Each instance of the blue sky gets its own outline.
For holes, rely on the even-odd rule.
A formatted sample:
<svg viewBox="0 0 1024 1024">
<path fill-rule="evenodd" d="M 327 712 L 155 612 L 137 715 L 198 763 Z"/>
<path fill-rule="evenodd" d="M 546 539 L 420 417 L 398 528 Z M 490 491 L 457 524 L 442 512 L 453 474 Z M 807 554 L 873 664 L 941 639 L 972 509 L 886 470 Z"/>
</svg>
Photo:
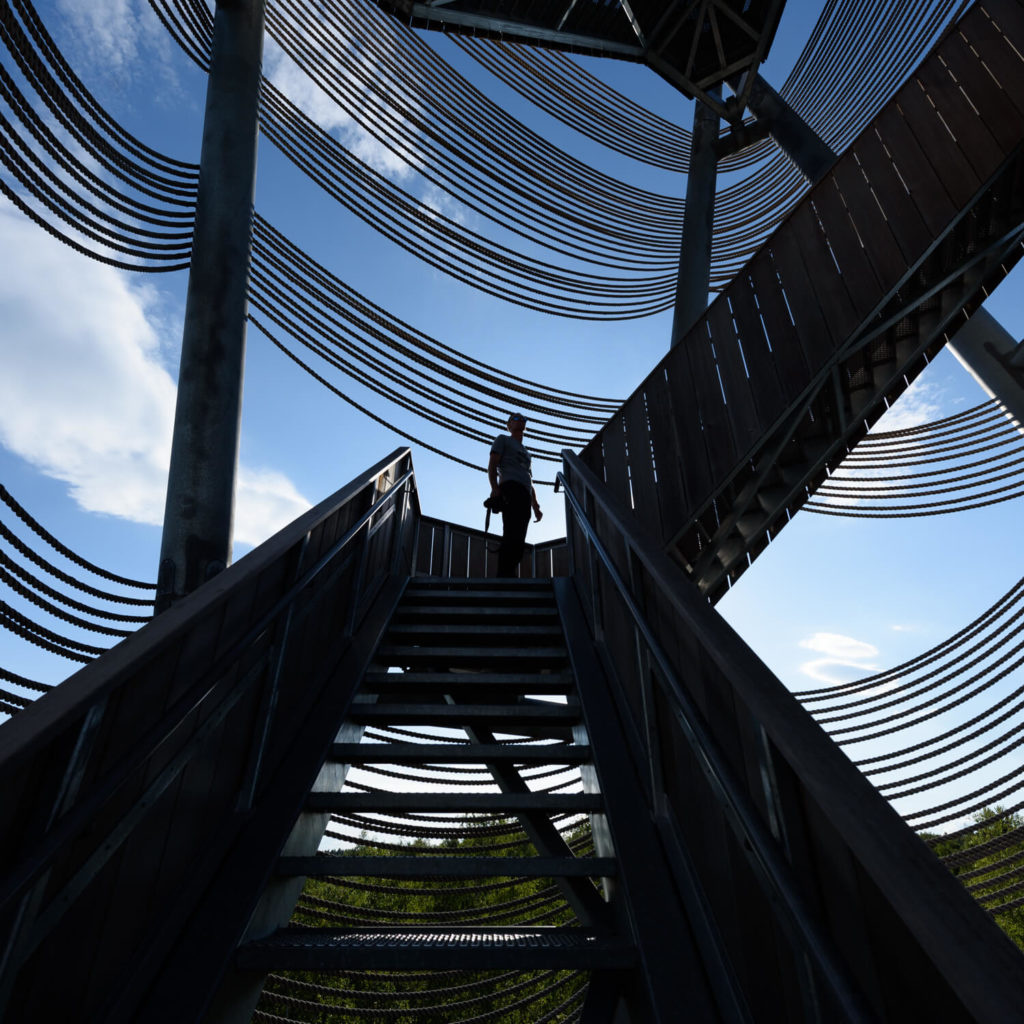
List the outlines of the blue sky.
<svg viewBox="0 0 1024 1024">
<path fill-rule="evenodd" d="M 125 274 L 85 259 L 48 237 L 0 198 L 4 272 L 0 277 L 0 340 L 5 358 L 0 384 L 0 481 L 53 533 L 85 557 L 118 573 L 145 579 L 155 578 L 186 275 Z M 1019 577 L 1020 501 L 955 515 L 885 522 L 798 515 L 718 607 L 784 681 L 795 689 L 852 679 L 899 663 L 945 638 L 984 610 Z M 260 145 L 256 206 L 260 213 L 354 288 L 428 334 L 498 367 L 560 388 L 624 398 L 668 346 L 669 314 L 619 323 L 594 323 L 544 316 L 480 295 L 389 244 L 311 185 L 266 139 Z M 235 557 L 402 443 L 401 437 L 366 419 L 296 369 L 252 328 L 247 351 Z M 113 115 L 146 143 L 179 159 L 197 161 L 205 78 L 164 33 L 143 0 L 39 0 L 38 9 L 76 71 Z M 636 185 L 682 196 L 684 180 L 611 155 L 530 108 L 464 59 L 460 67 L 518 115 L 572 153 Z M 429 516 L 482 526 L 485 477 L 413 446 L 422 507 Z M 972 406 L 985 397 L 952 357 L 944 352 L 889 415 L 904 425 L 922 422 Z M 315 94 L 273 46 L 267 46 L 266 72 L 337 136 L 393 177 L 408 178 L 411 171 Z M 692 105 L 653 74 L 630 65 L 589 61 L 587 66 L 664 116 L 690 125 Z M 811 28 L 820 3 L 790 3 L 764 77 L 778 86 Z M 35 652 L 7 633 L 0 635 L 0 664 L 31 677 L 55 682 L 74 666 Z M 446 437 L 351 386 L 350 395 L 423 438 L 485 466 L 485 447 Z M 1019 271 L 1003 284 L 987 306 L 1018 339 L 1024 333 Z M 529 537 L 540 541 L 565 534 L 561 499 L 542 489 L 545 518 Z M 454 61 L 458 51 L 440 38 L 437 49 Z"/>
</svg>

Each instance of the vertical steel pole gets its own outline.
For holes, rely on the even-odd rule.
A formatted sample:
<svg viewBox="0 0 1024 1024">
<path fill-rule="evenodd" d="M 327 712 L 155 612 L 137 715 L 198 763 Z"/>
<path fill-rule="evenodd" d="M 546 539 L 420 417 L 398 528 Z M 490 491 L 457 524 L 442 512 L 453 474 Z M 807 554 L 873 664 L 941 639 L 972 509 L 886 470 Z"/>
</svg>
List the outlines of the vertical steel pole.
<svg viewBox="0 0 1024 1024">
<path fill-rule="evenodd" d="M 223 569 L 230 561 L 235 479 L 238 453 L 244 355 L 264 18 L 264 0 L 217 0 L 202 142 L 198 195 L 158 580 L 157 611 L 161 611 Z"/>
<path fill-rule="evenodd" d="M 715 149 L 719 128 L 719 115 L 698 99 L 695 104 L 690 162 L 688 170 L 681 252 L 670 345 L 675 348 L 695 321 L 706 309 L 709 290 L 717 168 L 717 154 Z"/>
</svg>

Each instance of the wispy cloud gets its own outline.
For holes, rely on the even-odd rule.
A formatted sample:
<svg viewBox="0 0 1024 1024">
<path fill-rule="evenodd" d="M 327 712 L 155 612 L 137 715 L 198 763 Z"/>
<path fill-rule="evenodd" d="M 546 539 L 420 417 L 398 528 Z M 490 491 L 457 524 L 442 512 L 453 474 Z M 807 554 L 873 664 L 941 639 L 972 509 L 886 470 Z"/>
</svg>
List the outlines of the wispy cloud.
<svg viewBox="0 0 1024 1024">
<path fill-rule="evenodd" d="M 6 251 L 18 257 L 7 260 L 0 281 L 0 344 L 4 353 L 4 369 L 0 377 L 0 443 L 47 475 L 66 483 L 72 497 L 84 510 L 155 525 L 162 521 L 176 388 L 169 368 L 175 361 L 180 324 L 153 285 L 84 258 L 49 237 L 2 200 L 0 204 L 0 232 Z M 310 506 L 290 481 L 280 473 L 245 466 L 240 473 L 235 530 L 235 541 L 255 545 Z"/>
<path fill-rule="evenodd" d="M 264 75 L 323 130 L 331 134 L 362 162 L 395 181 L 403 181 L 413 174 L 412 162 L 418 159 L 414 152 L 404 153 L 398 151 L 397 144 L 389 145 L 368 131 L 354 119 L 295 63 L 269 36 L 264 47 Z M 360 95 L 360 105 L 369 112 L 380 102 L 365 90 L 353 75 L 342 75 L 345 87 L 354 95 Z M 306 36 L 311 48 L 322 45 L 308 32 Z"/>
<path fill-rule="evenodd" d="M 175 45 L 146 0 L 57 0 L 57 6 L 64 23 L 70 31 L 61 43 L 77 72 L 88 74 L 90 81 L 104 80 L 111 86 L 127 86 L 136 76 L 157 74 L 166 86 L 178 83 L 173 67 Z"/>
<path fill-rule="evenodd" d="M 814 680 L 828 684 L 838 684 L 846 682 L 860 674 L 867 674 L 878 667 L 872 660 L 880 653 L 874 645 L 845 635 L 827 632 L 817 632 L 799 641 L 799 646 L 824 656 L 804 663 L 800 667 L 801 672 Z"/>
<path fill-rule="evenodd" d="M 936 418 L 941 410 L 944 388 L 933 381 L 917 379 L 876 423 L 873 428 L 873 432 L 888 432 L 909 429 L 923 425 Z"/>
</svg>

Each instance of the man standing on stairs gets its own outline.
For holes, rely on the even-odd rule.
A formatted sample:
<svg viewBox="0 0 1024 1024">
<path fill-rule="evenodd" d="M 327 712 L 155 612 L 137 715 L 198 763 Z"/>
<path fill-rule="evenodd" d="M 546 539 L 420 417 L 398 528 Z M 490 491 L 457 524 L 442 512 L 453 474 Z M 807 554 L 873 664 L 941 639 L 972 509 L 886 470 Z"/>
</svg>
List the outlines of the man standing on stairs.
<svg viewBox="0 0 1024 1024">
<path fill-rule="evenodd" d="M 537 523 L 542 519 L 542 513 L 532 484 L 531 457 L 522 440 L 526 425 L 526 417 L 519 413 L 512 413 L 507 422 L 508 435 L 498 435 L 491 448 L 487 474 L 491 487 L 491 498 L 502 498 L 503 537 L 498 553 L 497 577 L 513 577 L 523 554 L 532 503 Z"/>
</svg>

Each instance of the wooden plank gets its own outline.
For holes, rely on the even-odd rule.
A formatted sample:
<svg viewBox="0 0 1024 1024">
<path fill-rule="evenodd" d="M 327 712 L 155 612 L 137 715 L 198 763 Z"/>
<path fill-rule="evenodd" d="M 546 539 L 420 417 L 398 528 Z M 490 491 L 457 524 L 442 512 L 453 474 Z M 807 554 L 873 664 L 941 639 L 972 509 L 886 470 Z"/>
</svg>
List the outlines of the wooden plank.
<svg viewBox="0 0 1024 1024">
<path fill-rule="evenodd" d="M 534 578 L 533 550 L 531 546 L 527 545 L 524 549 L 524 554 L 518 566 L 520 579 L 527 579 Z"/>
<path fill-rule="evenodd" d="M 415 570 L 417 574 L 433 575 L 431 560 L 432 554 L 432 541 L 434 530 L 432 524 L 422 519 L 419 525 L 419 533 L 417 546 Z"/>
<path fill-rule="evenodd" d="M 710 330 L 711 340 L 725 393 L 726 410 L 731 424 L 733 434 L 740 453 L 746 452 L 761 438 L 764 428 L 755 403 L 753 389 L 731 311 L 724 296 L 720 296 L 709 309 L 706 318 Z"/>
<path fill-rule="evenodd" d="M 934 60 L 926 62 L 919 70 L 917 77 L 937 111 L 981 181 L 986 181 L 1002 163 L 1005 153 L 996 141 L 979 114 L 970 103 L 940 59 L 941 49 Z"/>
<path fill-rule="evenodd" d="M 857 141 L 856 153 L 870 190 L 902 254 L 905 266 L 913 266 L 920 260 L 934 240 L 934 236 L 915 205 L 911 196 L 909 202 L 906 190 L 890 155 L 877 132 L 873 129 L 864 133 Z M 866 240 L 870 248 L 871 242 Z"/>
<path fill-rule="evenodd" d="M 642 387 L 636 391 L 623 408 L 623 412 L 631 482 L 635 513 L 642 524 L 659 535 L 661 530 L 660 515 L 647 415 L 647 401 Z"/>
<path fill-rule="evenodd" d="M 795 230 L 780 231 L 769 243 L 774 265 L 794 324 L 795 331 L 811 374 L 827 362 L 845 336 L 834 333 L 819 301 L 815 283 L 810 277 L 800 250 L 801 243 Z M 806 376 L 802 383 L 806 386 L 808 380 Z"/>
<path fill-rule="evenodd" d="M 964 34 L 963 25 L 960 30 L 953 32 L 943 45 L 941 57 L 951 73 L 972 104 L 976 108 L 1004 154 L 1008 154 L 1019 144 L 1021 135 L 1021 111 L 984 64 L 976 51 Z M 976 20 L 984 16 L 976 10 L 969 16 Z M 1020 71 L 1024 75 L 1024 65 Z"/>
<path fill-rule="evenodd" d="M 970 43 L 978 52 L 981 60 L 1018 110 L 1024 115 L 1024 39 L 1024 30 L 1003 16 L 1003 9 L 1008 7 L 1015 8 L 1019 12 L 1017 5 L 998 0 L 973 9 L 960 24 Z"/>
<path fill-rule="evenodd" d="M 892 102 L 879 114 L 874 123 L 880 137 L 923 220 L 934 236 L 945 230 L 959 211 L 932 163 L 918 143 L 898 105 Z"/>
<path fill-rule="evenodd" d="M 873 195 L 860 163 L 850 154 L 849 159 L 843 159 L 832 171 L 836 186 L 842 196 L 854 226 L 864 243 L 867 256 L 875 268 L 881 287 L 880 298 L 896 287 L 907 271 L 908 265 L 907 259 Z"/>
<path fill-rule="evenodd" d="M 479 578 L 486 576 L 487 560 L 486 540 L 483 536 L 471 535 L 469 543 L 469 566 L 468 573 L 470 578 Z"/>
<path fill-rule="evenodd" d="M 712 484 L 712 473 L 703 437 L 699 408 L 696 398 L 696 385 L 690 372 L 686 350 L 681 345 L 675 347 L 663 362 L 671 405 L 675 436 L 678 440 L 678 464 L 686 497 L 686 506 L 677 510 L 672 519 L 663 519 L 663 527 L 667 533 L 680 525 L 685 512 L 692 512 L 701 506 L 710 495 Z M 669 522 L 676 524 L 670 529 Z"/>
<path fill-rule="evenodd" d="M 748 271 L 771 351 L 778 367 L 778 378 L 787 402 L 793 401 L 805 388 L 809 379 L 809 368 L 796 329 L 790 317 L 775 270 L 770 251 L 763 247 L 748 264 Z"/>
<path fill-rule="evenodd" d="M 451 539 L 451 556 L 448 574 L 455 578 L 468 578 L 469 536 L 463 531 L 453 529 Z"/>
<path fill-rule="evenodd" d="M 822 226 L 818 222 L 817 213 L 808 200 L 798 206 L 791 216 L 790 223 L 795 231 L 801 258 L 814 295 L 830 331 L 834 343 L 841 343 L 860 325 L 861 319 L 851 299 L 842 273 L 828 246 Z"/>
<path fill-rule="evenodd" d="M 824 236 L 838 265 L 854 310 L 862 321 L 876 309 L 884 291 L 875 268 L 858 233 L 834 178 L 830 174 L 812 195 L 814 209 L 823 224 Z"/>
<path fill-rule="evenodd" d="M 783 389 L 778 376 L 778 366 L 768 344 L 754 298 L 753 286 L 745 273 L 741 272 L 725 292 L 737 330 L 747 368 L 754 401 L 763 433 L 783 412 L 786 405 Z"/>
<path fill-rule="evenodd" d="M 626 443 L 623 414 L 620 408 L 611 418 L 600 433 L 603 448 L 605 481 L 609 488 L 625 509 L 632 509 L 627 466 Z"/>
<path fill-rule="evenodd" d="M 563 577 L 569 575 L 569 549 L 567 543 L 552 549 L 552 573 L 553 577 Z"/>
<path fill-rule="evenodd" d="M 733 433 L 705 319 L 701 318 L 684 337 L 681 344 L 686 354 L 696 394 L 696 401 L 702 428 L 702 437 L 710 468 L 712 485 L 717 488 L 732 471 L 740 455 Z"/>
<path fill-rule="evenodd" d="M 656 372 L 645 381 L 644 388 L 647 400 L 651 446 L 657 480 L 657 498 L 660 512 L 658 536 L 666 540 L 671 530 L 677 525 L 684 507 L 693 507 L 686 505 L 686 493 L 681 465 L 682 448 L 676 431 L 672 397 L 664 371 Z"/>
<path fill-rule="evenodd" d="M 924 87 L 913 75 L 898 93 L 895 100 L 917 142 L 935 170 L 957 208 L 962 209 L 972 200 L 981 187 L 981 181 L 965 155 L 958 146 L 930 103 Z"/>
</svg>

